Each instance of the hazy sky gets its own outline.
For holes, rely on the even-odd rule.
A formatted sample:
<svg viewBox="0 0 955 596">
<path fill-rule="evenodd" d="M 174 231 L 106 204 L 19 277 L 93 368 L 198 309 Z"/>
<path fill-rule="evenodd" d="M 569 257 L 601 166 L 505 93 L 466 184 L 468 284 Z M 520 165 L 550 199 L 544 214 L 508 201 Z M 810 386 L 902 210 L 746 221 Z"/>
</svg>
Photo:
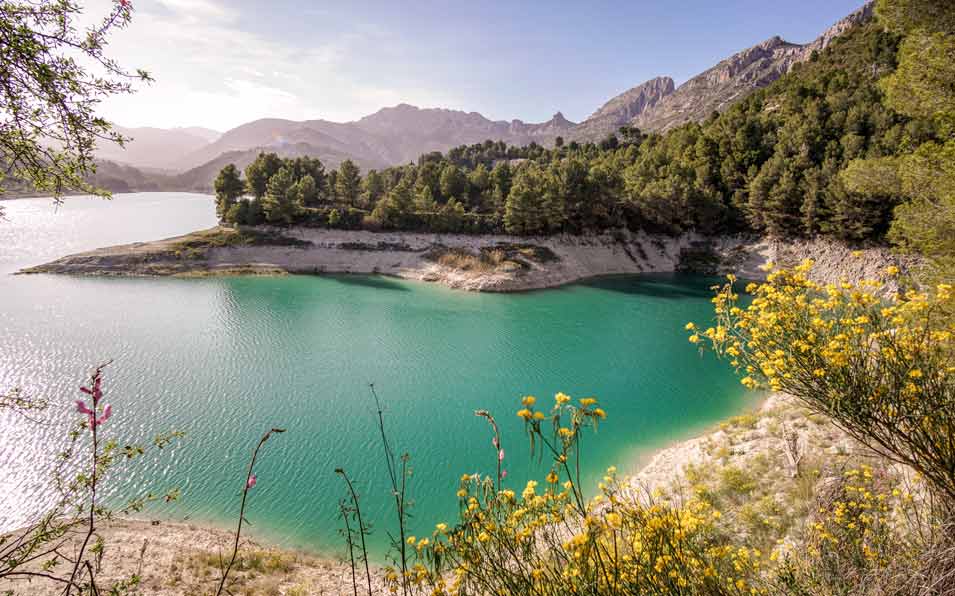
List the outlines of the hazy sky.
<svg viewBox="0 0 955 596">
<path fill-rule="evenodd" d="M 559 109 L 571 120 L 580 121 L 611 97 L 651 77 L 669 75 L 679 83 L 737 51 L 777 34 L 790 41 L 804 43 L 862 4 L 862 0 L 620 0 L 616 2 L 369 1 L 211 0 L 133 0 L 135 11 L 132 25 L 114 36 L 109 52 L 127 67 L 148 69 L 157 81 L 134 95 L 104 103 L 103 114 L 125 126 L 203 126 L 224 130 L 259 117 L 350 121 L 396 103 L 477 111 L 492 119 L 546 120 Z M 87 13 L 101 15 L 109 8 L 109 0 L 86 0 Z"/>
</svg>

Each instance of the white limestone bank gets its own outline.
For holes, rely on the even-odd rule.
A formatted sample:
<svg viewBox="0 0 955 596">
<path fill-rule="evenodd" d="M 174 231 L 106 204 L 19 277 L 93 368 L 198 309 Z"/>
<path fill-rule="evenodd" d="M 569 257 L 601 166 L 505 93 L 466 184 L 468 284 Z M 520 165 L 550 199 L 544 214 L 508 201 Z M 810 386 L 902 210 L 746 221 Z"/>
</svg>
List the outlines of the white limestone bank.
<svg viewBox="0 0 955 596">
<path fill-rule="evenodd" d="M 785 241 L 747 237 L 705 237 L 690 233 L 676 237 L 621 231 L 597 235 L 534 237 L 328 230 L 311 228 L 259 228 L 249 229 L 214 228 L 166 240 L 109 247 L 69 256 L 22 271 L 26 273 L 151 276 L 177 275 L 362 273 L 389 275 L 407 279 L 441 283 L 452 288 L 476 291 L 511 292 L 558 286 L 591 277 L 607 275 L 684 271 L 736 274 L 743 278 L 760 279 L 764 274 L 759 267 L 769 261 L 792 265 L 808 257 L 817 261 L 815 275 L 822 281 L 835 281 L 841 278 L 878 277 L 889 264 L 904 265 L 895 255 L 880 247 L 856 251 L 844 245 L 827 240 Z"/>
</svg>

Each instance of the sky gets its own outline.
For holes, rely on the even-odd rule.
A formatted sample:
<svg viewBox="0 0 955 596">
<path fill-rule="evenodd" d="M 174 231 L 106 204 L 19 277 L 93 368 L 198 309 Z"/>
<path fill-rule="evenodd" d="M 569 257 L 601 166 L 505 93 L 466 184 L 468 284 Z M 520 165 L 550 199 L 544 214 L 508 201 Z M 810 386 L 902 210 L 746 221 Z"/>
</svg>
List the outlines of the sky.
<svg viewBox="0 0 955 596">
<path fill-rule="evenodd" d="M 397 103 L 475 111 L 495 120 L 545 121 L 559 110 L 570 120 L 582 121 L 608 99 L 648 79 L 670 75 L 678 84 L 736 52 L 777 34 L 791 42 L 805 43 L 860 6 L 863 0 L 674 0 L 455 2 L 445 1 L 133 0 L 133 22 L 111 38 L 108 53 L 126 67 L 146 69 L 156 80 L 133 95 L 105 100 L 101 112 L 107 119 L 125 126 L 201 126 L 223 131 L 260 117 L 351 121 Z M 99 18 L 108 11 L 112 0 L 85 0 L 86 17 Z"/>
</svg>

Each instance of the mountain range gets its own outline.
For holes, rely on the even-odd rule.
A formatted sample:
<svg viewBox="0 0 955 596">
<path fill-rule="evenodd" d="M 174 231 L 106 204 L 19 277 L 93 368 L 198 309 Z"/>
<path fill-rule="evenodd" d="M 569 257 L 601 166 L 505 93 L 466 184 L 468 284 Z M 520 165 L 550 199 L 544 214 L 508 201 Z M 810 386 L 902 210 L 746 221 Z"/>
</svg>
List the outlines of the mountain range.
<svg viewBox="0 0 955 596">
<path fill-rule="evenodd" d="M 178 162 L 182 155 L 191 153 L 214 142 L 221 136 L 220 132 L 201 127 L 191 127 L 166 129 L 149 127 L 129 128 L 114 125 L 114 130 L 122 136 L 130 140 L 122 146 L 115 143 L 102 143 L 97 146 L 97 158 L 117 162 L 148 171 L 165 171 L 174 172 L 178 170 Z"/>
<path fill-rule="evenodd" d="M 258 119 L 222 133 L 199 127 L 170 129 L 117 127 L 120 133 L 133 139 L 123 148 L 114 145 L 98 148 L 98 158 L 112 163 L 108 170 L 132 189 L 209 190 L 217 171 L 230 162 L 243 169 L 260 151 L 273 151 L 284 157 L 307 155 L 319 158 L 331 168 L 349 158 L 364 170 L 412 162 L 430 151 L 442 152 L 456 146 L 482 142 L 489 139 L 522 146 L 533 142 L 550 146 L 559 136 L 566 140 L 599 141 L 626 124 L 648 132 L 662 132 L 692 121 L 700 121 L 760 88 L 765 87 L 826 46 L 846 30 L 873 17 L 871 1 L 806 44 L 789 43 L 777 36 L 734 54 L 677 87 L 671 77 L 662 76 L 646 81 L 612 98 L 581 123 L 570 122 L 559 111 L 547 122 L 493 121 L 476 112 L 434 108 L 420 108 L 406 104 L 385 108 L 353 122 L 338 123 L 325 120 L 296 121 L 280 119 Z M 138 168 L 141 175 L 122 175 Z"/>
</svg>

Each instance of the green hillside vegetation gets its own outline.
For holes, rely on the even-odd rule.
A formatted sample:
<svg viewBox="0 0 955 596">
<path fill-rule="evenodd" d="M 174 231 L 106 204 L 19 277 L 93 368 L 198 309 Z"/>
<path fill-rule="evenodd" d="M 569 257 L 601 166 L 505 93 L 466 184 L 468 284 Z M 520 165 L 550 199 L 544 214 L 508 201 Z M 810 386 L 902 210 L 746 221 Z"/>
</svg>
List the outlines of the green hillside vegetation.
<svg viewBox="0 0 955 596">
<path fill-rule="evenodd" d="M 215 186 L 224 221 L 241 224 L 291 224 L 351 228 L 477 233 L 502 232 L 525 235 L 584 232 L 623 228 L 676 234 L 690 230 L 708 234 L 754 232 L 786 237 L 825 235 L 852 242 L 883 240 L 903 194 L 891 188 L 864 188 L 846 183 L 843 173 L 854 160 L 890 159 L 912 148 L 941 139 L 942 125 L 923 114 L 896 109 L 886 101 L 881 79 L 896 70 L 901 36 L 874 22 L 857 27 L 765 90 L 758 90 L 723 113 L 663 134 L 646 135 L 630 127 L 598 144 L 558 143 L 552 149 L 533 144 L 518 148 L 492 141 L 421 156 L 417 163 L 367 172 L 357 183 L 355 164 L 346 160 L 337 171 L 326 171 L 317 160 L 283 159 L 264 153 L 246 169 L 244 182 L 236 170 L 223 169 Z"/>
</svg>

